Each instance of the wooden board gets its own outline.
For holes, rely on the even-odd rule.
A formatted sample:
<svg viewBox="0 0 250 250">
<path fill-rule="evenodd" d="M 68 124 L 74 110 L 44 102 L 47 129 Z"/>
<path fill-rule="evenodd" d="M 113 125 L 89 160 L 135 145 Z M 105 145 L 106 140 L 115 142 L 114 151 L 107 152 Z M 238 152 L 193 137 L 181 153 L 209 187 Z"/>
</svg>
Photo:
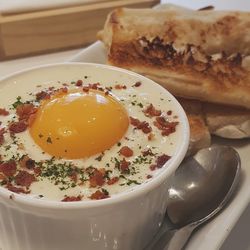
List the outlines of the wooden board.
<svg viewBox="0 0 250 250">
<path fill-rule="evenodd" d="M 0 60 L 2 61 L 8 59 L 33 55 L 75 48 L 82 47 L 96 40 L 96 34 L 103 26 L 108 13 L 113 9 L 125 6 L 134 8 L 143 7 L 152 7 L 161 1 L 157 0 L 118 0 L 116 1 L 103 1 L 99 3 L 87 4 L 80 6 L 70 7 L 26 13 L 7 15 L 6 16 L 0 15 Z"/>
</svg>

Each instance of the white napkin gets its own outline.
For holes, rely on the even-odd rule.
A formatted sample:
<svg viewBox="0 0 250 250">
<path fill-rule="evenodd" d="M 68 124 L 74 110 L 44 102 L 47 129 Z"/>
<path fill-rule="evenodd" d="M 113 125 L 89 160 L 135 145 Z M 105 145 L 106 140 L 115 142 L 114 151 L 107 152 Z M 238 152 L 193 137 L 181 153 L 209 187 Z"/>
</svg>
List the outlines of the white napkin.
<svg viewBox="0 0 250 250">
<path fill-rule="evenodd" d="M 39 10 L 59 8 L 63 7 L 80 5 L 84 4 L 93 3 L 104 2 L 108 0 L 0 0 L 0 13 L 3 14 L 19 13 L 24 12 L 39 11 Z"/>
</svg>

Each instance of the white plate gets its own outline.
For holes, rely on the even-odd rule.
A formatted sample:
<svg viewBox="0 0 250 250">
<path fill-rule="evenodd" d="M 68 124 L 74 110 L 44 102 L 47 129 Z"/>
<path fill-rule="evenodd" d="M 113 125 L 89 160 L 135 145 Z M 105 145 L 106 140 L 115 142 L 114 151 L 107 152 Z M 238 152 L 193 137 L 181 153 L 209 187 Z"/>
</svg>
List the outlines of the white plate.
<svg viewBox="0 0 250 250">
<path fill-rule="evenodd" d="M 241 158 L 242 164 L 242 179 L 238 190 L 234 198 L 231 203 L 227 206 L 225 210 L 214 219 L 210 222 L 204 226 L 198 231 L 193 236 L 186 249 L 187 250 L 194 250 L 218 249 L 222 244 L 247 206 L 249 202 L 250 198 L 249 186 L 250 186 L 250 141 L 249 139 L 239 140 L 226 140 L 218 138 L 213 138 L 213 143 L 228 145 L 234 146 L 239 153 Z M 96 42 L 69 60 L 74 61 L 104 63 L 106 62 L 106 55 L 105 50 L 103 46 L 100 42 Z"/>
</svg>

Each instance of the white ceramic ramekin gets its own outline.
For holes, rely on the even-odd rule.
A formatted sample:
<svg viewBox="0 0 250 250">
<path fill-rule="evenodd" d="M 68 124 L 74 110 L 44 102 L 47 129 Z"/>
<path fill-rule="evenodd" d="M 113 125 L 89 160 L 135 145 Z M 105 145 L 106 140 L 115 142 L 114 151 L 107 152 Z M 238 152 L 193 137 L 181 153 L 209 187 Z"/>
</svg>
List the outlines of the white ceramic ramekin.
<svg viewBox="0 0 250 250">
<path fill-rule="evenodd" d="M 145 184 L 141 184 L 137 188 L 130 192 L 121 193 L 113 197 L 107 199 L 94 201 L 65 202 L 48 201 L 31 198 L 23 195 L 15 194 L 1 187 L 0 188 L 0 250 L 92 250 L 107 249 L 138 250 L 143 249 L 156 233 L 160 226 L 168 203 L 167 196 L 167 191 L 168 181 L 184 157 L 187 150 L 189 138 L 189 126 L 185 113 L 180 105 L 173 96 L 159 85 L 144 77 L 125 70 L 109 66 L 93 64 L 70 63 L 44 66 L 39 68 L 35 68 L 15 74 L 1 80 L 1 85 L 11 81 L 15 84 L 21 84 L 28 81 L 53 81 L 58 80 L 58 71 L 62 72 L 62 77 L 67 74 L 69 77 L 80 77 L 85 67 L 93 67 L 97 75 L 100 74 L 100 80 L 103 73 L 108 71 L 110 75 L 110 80 L 118 74 L 124 77 L 128 76 L 136 81 L 142 81 L 150 85 L 158 91 L 163 93 L 175 103 L 180 123 L 181 137 L 177 144 L 177 149 L 175 153 L 163 168 L 160 175 L 155 176 L 152 180 Z"/>
</svg>

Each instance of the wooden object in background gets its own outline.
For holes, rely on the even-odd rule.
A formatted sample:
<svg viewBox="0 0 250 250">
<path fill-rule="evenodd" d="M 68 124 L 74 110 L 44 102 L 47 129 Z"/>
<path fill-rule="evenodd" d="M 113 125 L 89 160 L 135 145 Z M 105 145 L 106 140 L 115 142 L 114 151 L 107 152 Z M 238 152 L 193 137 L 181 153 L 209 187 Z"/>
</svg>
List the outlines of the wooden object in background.
<svg viewBox="0 0 250 250">
<path fill-rule="evenodd" d="M 0 61 L 4 60 L 14 58 L 27 56 L 75 48 L 82 47 L 96 40 L 96 34 L 98 30 L 102 29 L 108 13 L 115 8 L 123 7 L 124 6 L 132 8 L 145 7 L 152 7 L 161 1 L 158 0 L 119 0 L 115 1 L 104 1 L 97 3 L 87 4 L 80 6 L 70 7 L 25 13 L 6 15 L 0 15 Z"/>
</svg>

